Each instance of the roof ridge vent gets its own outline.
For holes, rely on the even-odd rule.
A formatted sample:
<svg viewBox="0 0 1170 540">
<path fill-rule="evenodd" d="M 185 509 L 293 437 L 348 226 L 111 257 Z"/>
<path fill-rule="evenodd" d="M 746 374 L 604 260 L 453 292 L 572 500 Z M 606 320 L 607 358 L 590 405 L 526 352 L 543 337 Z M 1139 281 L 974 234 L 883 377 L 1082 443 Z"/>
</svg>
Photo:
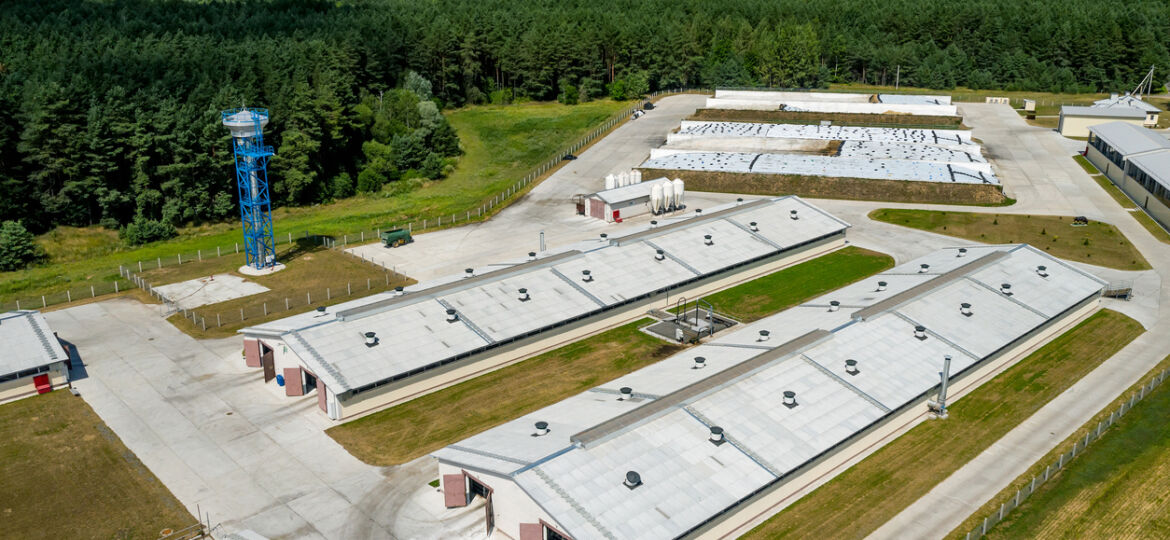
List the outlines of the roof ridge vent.
<svg viewBox="0 0 1170 540">
<path fill-rule="evenodd" d="M 914 329 L 914 337 L 919 340 L 922 341 L 927 339 L 926 328 L 922 325 L 916 325 Z"/>
<path fill-rule="evenodd" d="M 918 272 L 920 274 L 926 273 L 929 271 L 930 265 L 926 263 L 921 263 Z"/>
<path fill-rule="evenodd" d="M 799 218 L 798 214 L 798 210 L 794 209 L 790 211 L 790 219 L 793 220 L 798 220 Z"/>
<path fill-rule="evenodd" d="M 316 310 L 317 314 L 313 317 L 321 317 L 326 315 L 326 308 L 325 306 L 321 306 L 316 308 Z"/>
<path fill-rule="evenodd" d="M 446 317 L 447 322 L 451 323 L 458 322 L 459 318 L 457 311 L 453 308 L 448 308 L 446 311 L 447 319 Z"/>
<path fill-rule="evenodd" d="M 1014 293 L 1011 290 L 1011 283 L 1002 283 L 1000 288 L 1000 292 L 1006 296 L 1010 296 Z"/>
<path fill-rule="evenodd" d="M 749 228 L 751 232 L 758 232 L 759 228 L 757 222 L 753 221 L 749 223 Z"/>
<path fill-rule="evenodd" d="M 394 290 L 394 296 L 403 296 L 404 294 L 404 287 L 400 286 L 396 286 Z"/>
<path fill-rule="evenodd" d="M 967 254 L 967 248 L 959 248 L 956 257 L 959 258 L 965 257 Z"/>
<path fill-rule="evenodd" d="M 519 288 L 518 293 L 519 295 L 518 300 L 522 302 L 526 302 L 530 300 L 530 296 L 526 288 Z"/>
<path fill-rule="evenodd" d="M 650 223 L 650 229 L 654 229 L 657 228 L 658 224 L 658 221 L 656 220 L 651 220 Z"/>
<path fill-rule="evenodd" d="M 631 400 L 633 397 L 633 391 L 631 387 L 621 387 L 619 390 L 619 395 L 618 400 L 621 401 Z"/>
<path fill-rule="evenodd" d="M 655 257 L 654 258 L 658 261 L 663 261 L 665 258 L 664 250 L 662 249 L 656 249 Z"/>
<path fill-rule="evenodd" d="M 835 312 L 839 310 L 840 306 L 840 301 L 834 300 L 829 302 L 829 312 Z"/>
<path fill-rule="evenodd" d="M 882 292 L 886 290 L 888 285 L 886 281 L 878 281 L 877 285 L 876 292 Z"/>
<path fill-rule="evenodd" d="M 691 369 L 703 369 L 706 365 L 706 361 L 705 357 L 701 356 L 695 356 L 694 359 L 694 364 Z"/>
<path fill-rule="evenodd" d="M 704 236 L 704 244 L 708 246 L 714 245 L 713 244 L 713 242 L 712 235 L 708 234 Z"/>
<path fill-rule="evenodd" d="M 859 370 L 857 366 L 858 362 L 854 359 L 846 359 L 845 362 L 845 372 L 852 376 L 859 374 Z"/>
<path fill-rule="evenodd" d="M 1049 274 L 1045 265 L 1040 265 L 1036 267 L 1036 271 L 1039 276 L 1043 278 L 1048 278 Z"/>
<path fill-rule="evenodd" d="M 363 334 L 365 345 L 369 348 L 376 346 L 379 342 L 375 332 L 370 331 Z"/>
<path fill-rule="evenodd" d="M 971 304 L 964 302 L 960 304 L 960 312 L 963 316 L 970 317 L 974 314 L 971 309 Z"/>
<path fill-rule="evenodd" d="M 592 275 L 590 270 L 584 269 L 582 272 L 582 281 L 587 283 L 593 281 L 594 279 Z"/>
<path fill-rule="evenodd" d="M 793 391 L 787 390 L 783 391 L 783 395 L 782 404 L 786 407 L 790 409 L 794 408 L 799 405 L 796 399 L 796 393 Z"/>
<path fill-rule="evenodd" d="M 537 259 L 537 253 L 535 252 L 528 252 L 528 259 L 531 263 L 531 261 L 536 261 Z"/>
<path fill-rule="evenodd" d="M 474 277 L 474 269 L 472 268 L 466 268 L 465 271 L 464 278 L 469 278 Z"/>
<path fill-rule="evenodd" d="M 710 432 L 709 441 L 716 446 L 719 446 L 727 442 L 725 437 L 723 428 L 716 426 L 710 426 Z"/>
<path fill-rule="evenodd" d="M 766 330 L 760 330 L 759 335 L 756 341 L 761 342 L 768 341 L 770 338 L 770 331 Z"/>
<path fill-rule="evenodd" d="M 538 421 L 534 423 L 535 430 L 532 436 L 534 437 L 538 437 L 546 435 L 551 431 L 548 426 L 548 423 L 544 421 Z"/>
</svg>

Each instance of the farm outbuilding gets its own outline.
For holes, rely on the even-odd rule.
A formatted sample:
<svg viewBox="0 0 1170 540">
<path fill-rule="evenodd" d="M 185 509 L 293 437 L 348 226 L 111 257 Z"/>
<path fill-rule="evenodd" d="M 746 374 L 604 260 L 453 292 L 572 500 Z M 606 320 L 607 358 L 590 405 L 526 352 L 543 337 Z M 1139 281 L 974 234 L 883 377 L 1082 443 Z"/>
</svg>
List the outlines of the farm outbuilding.
<svg viewBox="0 0 1170 540">
<path fill-rule="evenodd" d="M 246 364 L 264 371 L 266 381 L 277 380 L 288 396 L 316 395 L 318 405 L 331 419 L 344 419 L 409 399 L 540 350 L 572 341 L 576 337 L 642 316 L 659 299 L 706 293 L 734 283 L 737 276 L 752 269 L 776 269 L 844 244 L 848 224 L 795 197 L 779 197 L 688 212 L 688 217 L 671 217 L 624 235 L 591 240 L 484 268 L 470 268 L 464 273 L 243 329 Z"/>
<path fill-rule="evenodd" d="M 520 539 L 729 537 L 762 507 L 775 508 L 803 486 L 839 469 L 895 427 L 926 412 L 940 387 L 940 373 L 948 370 L 950 387 L 967 391 L 1097 308 L 1104 282 L 1029 245 L 946 248 L 738 329 L 634 372 L 434 452 L 448 509 L 485 501 L 485 530 Z"/>
<path fill-rule="evenodd" d="M 1089 137 L 1089 127 L 1112 122 L 1122 122 L 1153 129 L 1157 126 L 1161 109 L 1132 95 L 1114 94 L 1109 98 L 1096 101 L 1090 106 L 1062 106 L 1057 131 L 1067 137 Z"/>
<path fill-rule="evenodd" d="M 1170 140 L 1156 132 L 1127 123 L 1115 122 L 1090 127 L 1089 143 L 1086 149 L 1086 157 L 1116 185 L 1165 228 L 1170 229 Z"/>
<path fill-rule="evenodd" d="M 40 312 L 23 310 L 0 314 L 0 346 L 3 350 L 0 354 L 0 403 L 49 392 L 54 389 L 69 384 L 69 356 Z"/>
<path fill-rule="evenodd" d="M 628 185 L 598 192 L 585 197 L 586 212 L 589 216 L 609 222 L 621 222 L 625 219 L 649 213 L 660 213 L 666 209 L 681 209 L 682 193 L 682 181 L 675 182 L 664 177 L 652 180 Z M 669 189 L 671 201 L 666 204 L 661 204 L 664 193 Z"/>
</svg>

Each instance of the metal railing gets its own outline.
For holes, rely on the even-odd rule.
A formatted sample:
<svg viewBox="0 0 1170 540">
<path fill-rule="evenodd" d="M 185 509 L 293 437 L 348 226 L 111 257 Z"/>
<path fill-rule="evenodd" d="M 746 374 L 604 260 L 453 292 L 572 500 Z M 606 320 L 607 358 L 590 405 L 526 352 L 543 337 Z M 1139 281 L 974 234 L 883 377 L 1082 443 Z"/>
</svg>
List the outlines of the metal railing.
<svg viewBox="0 0 1170 540">
<path fill-rule="evenodd" d="M 1044 471 L 1032 477 L 1028 483 L 1016 491 L 1015 495 L 1003 502 L 995 512 L 983 519 L 981 523 L 965 535 L 965 540 L 973 540 L 983 537 L 997 524 L 1003 521 L 1010 512 L 1018 507 L 1073 459 L 1084 452 L 1091 443 L 1101 438 L 1105 432 L 1166 379 L 1170 373 L 1170 369 L 1165 369 L 1153 377 L 1127 400 L 1122 402 L 1118 409 L 1102 420 L 1083 437 L 1076 440 L 1070 450 L 1061 454 L 1056 461 L 1045 467 Z"/>
</svg>

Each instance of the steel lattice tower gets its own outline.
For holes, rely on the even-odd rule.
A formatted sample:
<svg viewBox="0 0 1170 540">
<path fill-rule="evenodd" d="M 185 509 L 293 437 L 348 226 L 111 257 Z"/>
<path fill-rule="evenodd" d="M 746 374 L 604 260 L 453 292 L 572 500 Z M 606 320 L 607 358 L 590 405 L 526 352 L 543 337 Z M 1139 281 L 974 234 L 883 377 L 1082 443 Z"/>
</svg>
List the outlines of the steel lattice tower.
<svg viewBox="0 0 1170 540">
<path fill-rule="evenodd" d="M 268 124 L 268 113 L 267 109 L 242 108 L 222 111 L 222 123 L 230 129 L 233 137 L 233 149 L 246 256 L 246 265 L 259 270 L 267 269 L 276 265 L 275 249 L 269 192 L 266 169 L 268 158 L 274 154 L 272 146 L 264 146 L 263 129 Z"/>
</svg>

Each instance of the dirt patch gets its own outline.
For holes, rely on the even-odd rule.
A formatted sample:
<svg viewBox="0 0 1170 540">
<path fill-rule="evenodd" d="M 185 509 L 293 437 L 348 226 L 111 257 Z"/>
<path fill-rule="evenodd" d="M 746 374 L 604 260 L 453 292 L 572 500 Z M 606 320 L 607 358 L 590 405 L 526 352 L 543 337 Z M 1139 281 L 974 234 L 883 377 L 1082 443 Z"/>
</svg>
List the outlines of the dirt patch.
<svg viewBox="0 0 1170 540">
<path fill-rule="evenodd" d="M 982 205 L 1002 205 L 1011 201 L 1004 196 L 1000 187 L 982 184 L 967 184 L 865 179 L 853 178 L 698 171 L 647 169 L 643 173 L 682 179 L 688 190 L 711 192 L 763 195 L 795 195 L 812 198 L 943 204 Z"/>
<path fill-rule="evenodd" d="M 814 124 L 829 120 L 835 125 L 951 129 L 960 129 L 962 125 L 962 116 L 930 116 L 889 113 L 881 114 L 807 112 L 800 111 L 709 109 L 698 109 L 695 114 L 686 120 L 705 121 L 721 121 L 802 124 Z"/>
</svg>

